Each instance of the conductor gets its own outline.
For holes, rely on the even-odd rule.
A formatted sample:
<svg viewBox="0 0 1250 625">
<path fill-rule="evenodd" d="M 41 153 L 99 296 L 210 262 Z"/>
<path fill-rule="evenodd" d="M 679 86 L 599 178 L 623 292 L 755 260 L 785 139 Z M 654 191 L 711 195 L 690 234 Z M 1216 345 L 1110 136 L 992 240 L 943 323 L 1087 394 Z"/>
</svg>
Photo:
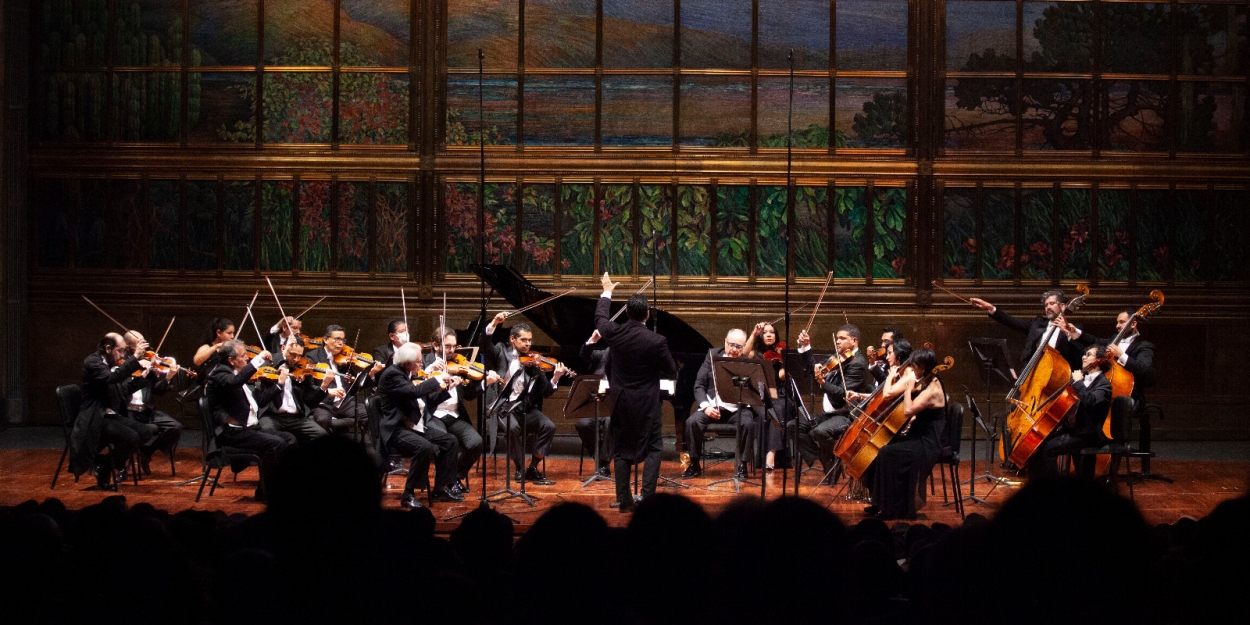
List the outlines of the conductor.
<svg viewBox="0 0 1250 625">
<path fill-rule="evenodd" d="M 610 308 L 613 289 L 617 286 L 605 272 L 600 280 L 604 290 L 595 310 L 595 327 L 613 351 L 612 363 L 607 372 L 609 384 L 608 400 L 611 436 L 614 442 L 613 454 L 616 492 L 620 513 L 632 512 L 636 505 L 629 488 L 629 465 L 644 461 L 642 497 L 650 497 L 655 493 L 660 467 L 662 449 L 660 380 L 676 376 L 676 366 L 664 337 L 646 328 L 645 323 L 650 315 L 646 295 L 636 294 L 630 297 L 626 305 L 627 321 L 621 325 L 611 320 Z"/>
</svg>

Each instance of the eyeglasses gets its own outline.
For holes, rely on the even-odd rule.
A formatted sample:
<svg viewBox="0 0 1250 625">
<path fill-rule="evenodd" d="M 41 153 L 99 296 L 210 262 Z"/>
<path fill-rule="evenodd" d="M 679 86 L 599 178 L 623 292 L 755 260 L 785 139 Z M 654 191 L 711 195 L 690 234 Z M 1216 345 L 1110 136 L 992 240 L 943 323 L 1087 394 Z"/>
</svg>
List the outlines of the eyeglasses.
<svg viewBox="0 0 1250 625">
<path fill-rule="evenodd" d="M 324 340 L 328 341 L 341 342 L 345 342 L 345 337 L 328 337 Z"/>
<path fill-rule="evenodd" d="M 741 344 L 733 343 L 726 343 L 727 347 L 737 350 L 741 350 L 745 348 L 745 345 Z"/>
</svg>

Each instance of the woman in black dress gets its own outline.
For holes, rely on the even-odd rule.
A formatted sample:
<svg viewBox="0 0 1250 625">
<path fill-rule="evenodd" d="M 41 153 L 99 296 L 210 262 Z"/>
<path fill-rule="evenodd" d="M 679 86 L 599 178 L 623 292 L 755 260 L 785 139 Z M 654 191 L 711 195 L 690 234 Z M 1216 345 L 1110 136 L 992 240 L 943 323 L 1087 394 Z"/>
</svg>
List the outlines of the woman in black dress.
<svg viewBox="0 0 1250 625">
<path fill-rule="evenodd" d="M 765 360 L 765 366 L 772 366 L 776 372 L 777 386 L 777 398 L 769 401 L 773 412 L 783 424 L 789 421 L 795 410 L 794 406 L 790 406 L 789 415 L 784 415 L 786 403 L 786 391 L 789 384 L 785 374 L 784 361 L 786 345 L 784 341 L 779 341 L 775 327 L 770 323 L 757 323 L 749 339 L 744 358 L 761 358 Z M 785 450 L 787 442 L 784 429 L 777 428 L 771 417 L 762 420 L 759 426 L 765 453 L 764 469 L 771 470 L 775 465 L 776 453 Z"/>
<path fill-rule="evenodd" d="M 946 396 L 941 381 L 935 375 L 928 378 L 938 361 L 932 349 L 920 348 L 911 352 L 910 359 L 896 374 L 893 370 L 887 378 L 885 393 L 889 396 L 901 394 L 904 413 L 910 418 L 909 424 L 888 444 L 882 448 L 874 462 L 865 473 L 864 481 L 869 487 L 873 502 L 864 512 L 885 519 L 914 519 L 917 513 L 916 496 L 918 487 L 937 461 L 940 450 L 940 438 L 945 425 Z"/>
</svg>

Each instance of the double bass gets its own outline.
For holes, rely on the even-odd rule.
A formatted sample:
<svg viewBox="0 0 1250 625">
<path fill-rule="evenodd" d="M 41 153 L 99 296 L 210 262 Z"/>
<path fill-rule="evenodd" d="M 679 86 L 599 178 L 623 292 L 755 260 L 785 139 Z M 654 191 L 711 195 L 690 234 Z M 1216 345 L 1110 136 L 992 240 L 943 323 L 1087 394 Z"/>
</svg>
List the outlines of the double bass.
<svg viewBox="0 0 1250 625">
<path fill-rule="evenodd" d="M 1022 468 L 1028 459 L 1040 446 L 1050 434 L 1079 404 L 1079 398 L 1072 387 L 1071 366 L 1058 350 L 1049 345 L 1050 339 L 1060 329 L 1051 324 L 1040 340 L 1038 346 L 1008 395 L 1006 400 L 1015 407 L 1006 419 L 1007 438 L 1004 442 L 1010 451 L 1007 460 Z M 1080 295 L 1068 302 L 1063 312 L 1073 312 L 1084 304 L 1089 292 L 1088 285 L 1080 284 L 1076 288 Z"/>
<path fill-rule="evenodd" d="M 856 414 L 855 419 L 834 448 L 834 455 L 842 461 L 845 473 L 858 480 L 876 458 L 881 449 L 909 426 L 911 419 L 905 412 L 902 394 L 888 399 L 884 397 L 884 384 L 880 384 L 872 394 L 853 410 Z M 948 356 L 918 383 L 923 386 L 928 384 L 936 375 L 953 367 L 954 359 Z M 909 364 L 910 360 L 900 365 L 900 371 Z"/>
</svg>

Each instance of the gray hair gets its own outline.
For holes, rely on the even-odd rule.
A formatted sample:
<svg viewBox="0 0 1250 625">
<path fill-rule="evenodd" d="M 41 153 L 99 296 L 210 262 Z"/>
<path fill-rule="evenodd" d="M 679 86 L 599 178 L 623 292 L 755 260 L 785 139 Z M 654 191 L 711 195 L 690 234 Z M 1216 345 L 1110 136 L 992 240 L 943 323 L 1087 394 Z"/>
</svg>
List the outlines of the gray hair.
<svg viewBox="0 0 1250 625">
<path fill-rule="evenodd" d="M 417 362 L 421 357 L 421 349 L 419 344 L 410 342 L 401 346 L 395 351 L 394 358 L 394 363 L 402 366 Z"/>
<path fill-rule="evenodd" d="M 218 349 L 219 359 L 223 362 L 234 357 L 242 350 L 246 350 L 246 345 L 243 341 L 236 339 L 224 341 Z"/>
<path fill-rule="evenodd" d="M 1048 299 L 1055 296 L 1060 303 L 1065 303 L 1066 299 L 1064 291 L 1056 289 L 1057 290 L 1047 290 L 1042 295 L 1041 301 L 1044 305 Z"/>
</svg>

